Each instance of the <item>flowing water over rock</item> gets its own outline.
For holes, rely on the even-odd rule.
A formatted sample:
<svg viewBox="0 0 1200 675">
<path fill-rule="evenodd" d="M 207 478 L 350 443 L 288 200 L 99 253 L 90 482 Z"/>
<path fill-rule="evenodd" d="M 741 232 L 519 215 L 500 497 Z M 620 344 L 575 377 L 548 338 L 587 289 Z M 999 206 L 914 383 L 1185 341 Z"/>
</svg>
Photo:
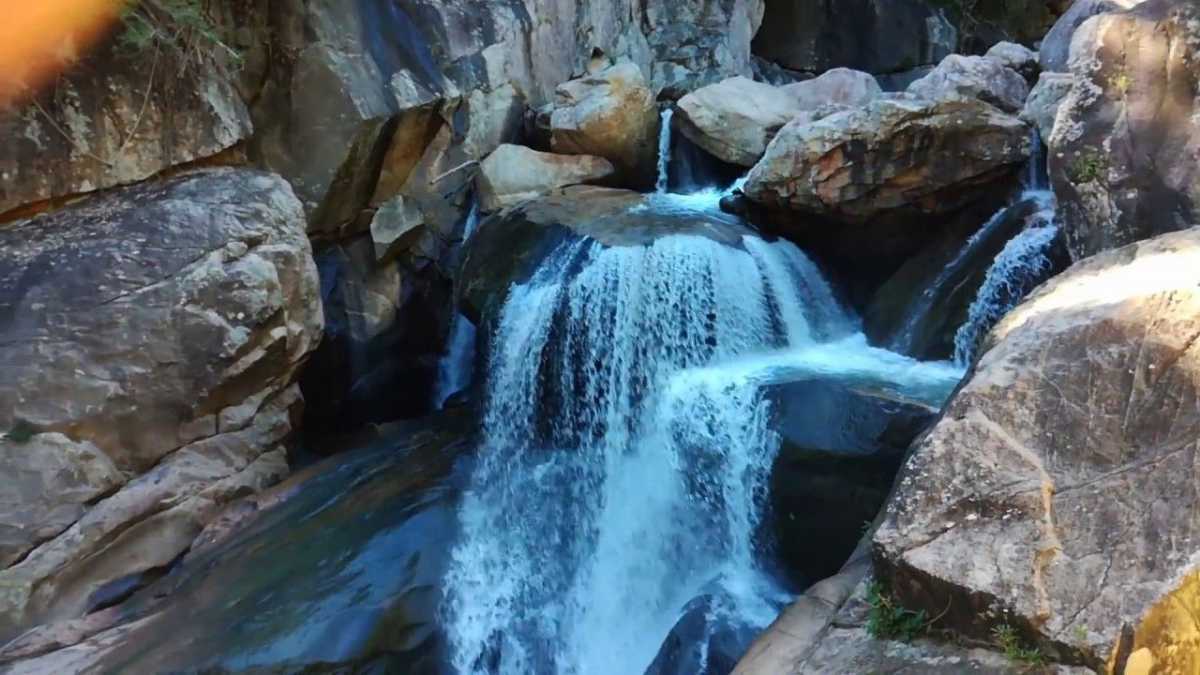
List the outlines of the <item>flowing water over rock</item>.
<svg viewBox="0 0 1200 675">
<path fill-rule="evenodd" d="M 1041 208 L 1035 217 L 1036 221 L 1011 240 L 996 258 L 968 311 L 968 319 L 955 335 L 955 347 L 954 362 L 964 367 L 970 364 L 982 339 L 987 332 L 1053 271 L 1054 264 L 1049 251 L 1059 231 L 1055 222 L 1054 201 L 1049 192 L 1039 194 Z"/>
<path fill-rule="evenodd" d="M 671 159 L 671 149 L 673 108 L 669 106 L 662 111 L 659 138 L 656 189 L 656 193 L 667 193 L 669 185 L 669 167 Z"/>
<path fill-rule="evenodd" d="M 441 410 L 451 396 L 465 389 L 470 385 L 473 374 L 473 363 L 475 355 L 476 326 L 459 311 L 452 321 L 446 354 L 439 363 L 434 392 L 434 407 Z M 463 246 L 468 242 L 478 226 L 480 216 L 478 203 L 474 203 L 467 217 L 463 230 Z"/>
<path fill-rule="evenodd" d="M 924 364 L 869 346 L 815 264 L 793 244 L 745 235 L 731 243 L 689 234 L 669 234 L 646 243 L 606 247 L 589 238 L 561 244 L 526 282 L 514 284 L 497 319 L 489 354 L 482 448 L 460 511 L 462 537 L 452 556 L 443 609 L 454 669 L 466 673 L 640 673 L 646 671 L 686 608 L 703 600 L 707 615 L 699 645 L 712 643 L 715 631 L 750 636 L 773 620 L 790 595 L 770 570 L 770 545 L 762 527 L 771 468 L 780 443 L 763 385 L 802 373 L 845 379 L 867 378 L 940 404 L 962 373 L 948 364 Z M 712 219 L 723 190 L 690 195 L 655 194 L 636 208 L 681 218 L 703 212 Z M 697 672 L 708 672 L 706 651 L 697 662 Z"/>
</svg>

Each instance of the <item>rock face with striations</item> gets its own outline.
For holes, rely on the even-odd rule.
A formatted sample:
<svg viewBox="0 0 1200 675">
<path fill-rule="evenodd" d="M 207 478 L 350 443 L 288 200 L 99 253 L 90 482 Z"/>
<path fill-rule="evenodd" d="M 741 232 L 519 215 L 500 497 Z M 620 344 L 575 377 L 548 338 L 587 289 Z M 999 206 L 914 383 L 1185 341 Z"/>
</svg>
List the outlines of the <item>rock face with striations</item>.
<svg viewBox="0 0 1200 675">
<path fill-rule="evenodd" d="M 1075 82 L 1061 106 L 1050 142 L 1050 171 L 1071 254 L 1076 259 L 1148 237 L 1194 225 L 1198 220 L 1197 206 L 1200 202 L 1200 25 L 1200 7 L 1195 3 L 1148 0 L 1129 12 L 1092 17 L 1076 32 L 1070 63 Z"/>
<path fill-rule="evenodd" d="M 256 172 L 225 169 L 200 172 L 158 184 L 131 188 L 0 229 L 0 427 L 0 467 L 7 478 L 0 487 L 0 638 L 35 622 L 75 617 L 106 601 L 119 585 L 137 588 L 136 577 L 167 565 L 183 551 L 220 505 L 279 479 L 287 470 L 282 443 L 302 402 L 294 379 L 321 336 L 322 317 L 316 277 L 299 201 L 281 178 Z"/>
<path fill-rule="evenodd" d="M 175 165 L 209 159 L 248 139 L 254 129 L 248 111 L 223 64 L 211 62 L 206 58 L 192 65 L 168 48 L 156 56 L 149 54 L 130 55 L 110 46 L 90 59 L 86 66 L 69 73 L 27 105 L 0 111 L 0 215 L 28 204 L 56 199 L 146 179 Z"/>
<path fill-rule="evenodd" d="M 1200 356 L 1196 349 L 1200 298 L 1200 229 L 1193 228 L 1093 256 L 1049 282 L 996 327 L 972 377 L 959 391 L 934 429 L 916 445 L 875 538 L 877 567 L 906 606 L 924 609 L 960 632 L 985 639 L 995 625 L 1008 624 L 1049 657 L 1119 673 L 1132 652 L 1152 660 L 1158 672 L 1195 672 L 1200 626 L 1195 619 L 1200 540 L 1200 498 L 1196 463 L 1200 433 Z"/>
<path fill-rule="evenodd" d="M 1012 172 L 1029 157 L 1031 151 L 1027 125 L 991 106 L 976 100 L 929 101 L 908 99 L 878 99 L 861 108 L 835 113 L 818 121 L 798 120 L 784 127 L 749 174 L 744 191 L 749 198 L 766 205 L 819 215 L 841 222 L 863 223 L 881 216 L 904 214 L 935 214 L 952 212 L 991 188 L 993 181 Z"/>
</svg>

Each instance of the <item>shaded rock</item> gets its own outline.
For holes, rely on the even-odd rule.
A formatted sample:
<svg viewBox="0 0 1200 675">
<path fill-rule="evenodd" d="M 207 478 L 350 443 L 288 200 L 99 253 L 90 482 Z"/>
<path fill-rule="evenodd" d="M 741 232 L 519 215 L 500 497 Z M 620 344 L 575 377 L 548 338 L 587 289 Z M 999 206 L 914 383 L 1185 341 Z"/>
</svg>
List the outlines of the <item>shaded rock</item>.
<svg viewBox="0 0 1200 675">
<path fill-rule="evenodd" d="M 232 529 L 214 537 L 206 536 L 172 573 L 119 608 L 121 624 L 90 637 L 78 626 L 79 642 L 60 631 L 69 647 L 11 663 L 9 672 L 46 672 L 67 662 L 72 667 L 54 672 L 210 672 L 243 671 L 252 663 L 251 672 L 370 672 L 445 673 L 447 660 L 437 618 L 440 583 L 455 531 L 455 491 L 450 480 L 455 461 L 469 451 L 471 427 L 463 414 L 424 424 L 384 427 L 334 462 L 324 463 L 248 502 L 229 507 L 246 513 Z M 181 621 L 189 627 L 186 639 L 178 637 Z"/>
<path fill-rule="evenodd" d="M 1088 20 L 1075 35 L 1070 66 L 1076 82 L 1061 105 L 1050 144 L 1050 172 L 1072 258 L 1077 260 L 1107 249 L 1196 224 L 1196 205 L 1200 199 L 1200 112 L 1196 97 L 1200 84 L 1200 6 L 1153 0 L 1123 14 L 1103 14 Z"/>
<path fill-rule="evenodd" d="M 974 0 L 970 2 L 935 2 L 945 7 L 950 19 L 959 29 L 958 51 L 962 53 L 982 54 L 997 42 L 1006 41 L 1033 47 L 1042 39 L 1064 9 L 1073 0 Z"/>
<path fill-rule="evenodd" d="M 552 148 L 556 153 L 599 156 L 611 161 L 628 183 L 639 186 L 652 184 L 655 169 L 659 119 L 654 97 L 637 67 L 627 61 L 605 69 L 593 75 L 565 83 L 556 90 L 556 99 L 550 122 Z"/>
<path fill-rule="evenodd" d="M 518 145 L 502 145 L 483 161 L 477 181 L 481 209 L 488 212 L 508 207 L 556 189 L 582 183 L 593 183 L 609 177 L 616 171 L 610 162 L 602 158 L 583 155 L 560 155 L 540 152 Z"/>
<path fill-rule="evenodd" d="M 1070 74 L 1051 72 L 1043 72 L 1030 92 L 1020 116 L 1022 120 L 1035 126 L 1038 130 L 1040 138 L 1048 142 L 1052 137 L 1059 107 L 1073 86 L 1074 78 Z"/>
<path fill-rule="evenodd" d="M 10 433 L 2 445 L 9 451 L 0 456 L 0 471 L 14 483 L 0 494 L 0 567 L 10 566 L 36 545 L 57 535 L 79 519 L 88 509 L 88 505 L 101 498 L 125 482 L 125 478 L 110 458 L 89 442 L 77 443 L 61 433 L 38 434 L 19 442 L 13 438 L 16 434 Z"/>
<path fill-rule="evenodd" d="M 721 604 L 729 601 L 720 596 L 706 595 L 692 601 L 683 609 L 681 617 L 668 635 L 651 665 L 645 670 L 645 675 L 723 675 L 732 671 L 746 644 L 752 639 L 755 630 L 730 619 L 737 614 L 723 608 Z"/>
<path fill-rule="evenodd" d="M 972 377 L 957 393 L 937 426 L 916 445 L 875 539 L 877 565 L 905 606 L 944 615 L 943 624 L 965 635 L 986 639 L 994 625 L 1009 624 L 1050 658 L 1100 669 L 1117 653 L 1113 671 L 1122 672 L 1126 630 L 1146 626 L 1163 602 L 1190 603 L 1199 531 L 1195 459 L 1197 448 L 1196 314 L 1200 309 L 1200 230 L 1190 229 L 1093 256 L 1047 283 L 994 329 Z M 1142 643 L 1157 660 L 1195 654 L 1193 617 L 1178 631 L 1142 630 Z"/>
<path fill-rule="evenodd" d="M 907 90 L 910 94 L 933 101 L 976 99 L 987 102 L 1008 113 L 1016 113 L 1021 110 L 1029 91 L 1029 86 L 1023 77 L 1000 61 L 985 57 L 952 54 L 942 61 L 933 71 L 910 85 Z"/>
<path fill-rule="evenodd" d="M 780 128 L 800 115 L 803 109 L 797 96 L 789 94 L 787 89 L 756 82 L 744 77 L 735 77 L 690 93 L 678 102 L 678 127 L 681 133 L 697 145 L 723 161 L 745 167 L 753 166 L 762 156 L 767 146 Z"/>
<path fill-rule="evenodd" d="M 891 73 L 934 64 L 955 50 L 958 32 L 944 15 L 920 0 L 902 0 L 886 2 L 871 0 L 772 0 L 767 5 L 762 27 L 754 38 L 753 53 L 791 70 L 816 74 L 837 67 L 847 67 L 872 73 Z"/>
<path fill-rule="evenodd" d="M 870 385 L 811 378 L 767 386 L 767 396 L 777 417 L 781 444 L 770 478 L 771 523 L 776 535 L 779 553 L 788 570 L 797 574 L 803 583 L 833 575 L 845 563 L 862 536 L 862 524 L 871 522 L 885 501 L 909 443 L 932 422 L 938 411 L 925 404 L 872 389 Z"/>
<path fill-rule="evenodd" d="M 754 80 L 776 86 L 781 86 L 809 79 L 811 74 L 790 70 L 756 55 L 752 57 L 753 76 Z"/>
<path fill-rule="evenodd" d="M 880 85 L 873 76 L 867 73 L 846 68 L 834 68 L 815 78 L 783 86 L 782 91 L 793 98 L 799 105 L 799 109 L 808 111 L 832 104 L 855 107 L 864 105 L 878 97 L 882 92 Z"/>
<path fill-rule="evenodd" d="M 746 174 L 745 167 L 723 161 L 693 142 L 684 133 L 674 133 L 671 139 L 671 156 L 668 167 L 668 192 L 688 194 L 708 189 L 724 190 Z M 679 123 L 678 127 L 682 129 L 683 125 Z"/>
<path fill-rule="evenodd" d="M 760 28 L 764 13 L 764 0 L 737 0 L 719 3 L 669 0 L 653 0 L 645 3 L 632 3 L 635 12 L 644 11 L 643 28 L 653 61 L 651 80 L 653 89 L 666 99 L 677 99 L 689 92 L 735 75 L 750 76 L 754 73 L 751 58 L 751 41 Z"/>
<path fill-rule="evenodd" d="M 1138 5 L 1143 0 L 1075 0 L 1045 35 L 1040 46 L 1039 55 L 1040 64 L 1043 71 L 1054 72 L 1067 72 L 1069 68 L 1069 61 L 1072 39 L 1077 29 L 1090 18 L 1099 14 L 1124 11 Z"/>
<path fill-rule="evenodd" d="M 1005 41 L 994 45 L 985 53 L 984 57 L 996 61 L 1021 75 L 1030 83 L 1036 82 L 1040 71 L 1039 54 L 1023 45 Z"/>
<path fill-rule="evenodd" d="M 370 236 L 374 246 L 375 256 L 378 261 L 385 262 L 408 250 L 418 241 L 424 226 L 424 215 L 415 200 L 407 199 L 403 196 L 397 196 L 380 206 L 371 221 Z"/>
<path fill-rule="evenodd" d="M 304 428 L 318 432 L 348 431 L 362 425 L 420 416 L 429 412 L 431 390 L 444 337 L 441 333 L 452 311 L 451 286 L 441 279 L 442 273 L 433 264 L 418 270 L 405 255 L 382 262 L 375 257 L 375 244 L 365 235 L 323 249 L 316 254 L 326 318 L 325 337 L 305 369 L 301 381 L 306 400 Z M 424 227 L 422 236 L 434 237 Z"/>
<path fill-rule="evenodd" d="M 29 104 L 0 111 L 0 185 L 0 215 L 21 206 L 143 180 L 175 165 L 209 159 L 245 141 L 253 131 L 249 113 L 235 87 L 234 78 L 217 57 L 185 57 L 171 49 L 161 49 L 156 55 L 123 53 L 114 45 L 98 51 Z"/>
<path fill-rule="evenodd" d="M 982 102 L 972 100 L 930 101 L 879 98 L 862 108 L 837 113 L 811 123 L 801 119 L 785 126 L 771 143 L 763 159 L 751 170 L 744 191 L 748 197 L 765 205 L 810 213 L 849 223 L 862 223 L 878 217 L 903 213 L 942 214 L 950 212 L 977 198 L 1028 158 L 1031 149 L 1026 125 Z"/>
<path fill-rule="evenodd" d="M 0 638 L 34 622 L 75 617 L 89 607 L 92 594 L 110 582 L 171 563 L 220 504 L 275 481 L 286 472 L 281 445 L 302 402 L 293 381 L 321 334 L 322 312 L 302 212 L 289 186 L 274 175 L 228 169 L 199 172 L 165 182 L 123 190 L 0 229 L 0 365 L 7 375 L 0 389 L 0 429 L 10 430 L 0 449 L 18 479 L 0 485 L 0 504 L 45 500 L 47 507 L 10 524 L 25 531 L 18 546 L 5 549 L 7 560 L 22 559 L 0 573 Z M 24 450 L 53 447 L 66 451 L 53 461 Z M 68 462 L 75 476 L 53 475 L 59 462 Z"/>
</svg>

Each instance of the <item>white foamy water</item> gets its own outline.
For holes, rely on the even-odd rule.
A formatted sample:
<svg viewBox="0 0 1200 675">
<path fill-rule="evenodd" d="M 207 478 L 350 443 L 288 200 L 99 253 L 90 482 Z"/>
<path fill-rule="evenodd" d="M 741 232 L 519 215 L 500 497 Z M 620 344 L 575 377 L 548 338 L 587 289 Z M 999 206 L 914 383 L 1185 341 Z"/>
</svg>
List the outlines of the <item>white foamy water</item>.
<svg viewBox="0 0 1200 675">
<path fill-rule="evenodd" d="M 868 345 L 814 263 L 792 244 L 745 237 L 740 249 L 698 236 L 672 234 L 647 245 L 609 248 L 583 242 L 559 249 L 527 283 L 513 286 L 500 316 L 488 366 L 483 445 L 460 511 L 461 539 L 452 556 L 444 611 L 454 667 L 460 672 L 506 674 L 551 673 L 600 675 L 644 672 L 689 601 L 708 594 L 726 622 L 758 630 L 766 626 L 789 598 L 763 569 L 756 537 L 763 515 L 768 479 L 778 445 L 762 384 L 802 372 L 887 380 L 899 391 L 941 403 L 962 372 L 948 364 L 923 364 Z"/>
</svg>

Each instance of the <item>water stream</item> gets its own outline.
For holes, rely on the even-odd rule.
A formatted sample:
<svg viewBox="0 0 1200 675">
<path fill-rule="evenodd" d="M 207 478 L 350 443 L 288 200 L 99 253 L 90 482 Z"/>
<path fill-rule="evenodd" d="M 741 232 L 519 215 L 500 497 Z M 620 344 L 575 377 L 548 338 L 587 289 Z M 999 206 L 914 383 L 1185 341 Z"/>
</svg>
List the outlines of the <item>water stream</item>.
<svg viewBox="0 0 1200 675">
<path fill-rule="evenodd" d="M 434 388 L 434 407 L 439 410 L 444 408 L 447 400 L 453 395 L 467 388 L 471 383 L 475 353 L 476 327 L 462 312 L 456 312 L 452 321 L 446 352 L 439 362 L 436 382 Z M 464 225 L 461 246 L 468 242 L 478 226 L 480 216 L 478 202 L 472 204 Z"/>
<path fill-rule="evenodd" d="M 768 480 L 779 444 L 763 385 L 803 373 L 843 379 L 865 378 L 886 382 L 898 392 L 940 404 L 963 372 L 949 363 L 922 363 L 867 345 L 855 316 L 841 305 L 817 265 L 793 244 L 746 235 L 729 243 L 694 234 L 670 234 L 645 244 L 608 247 L 587 239 L 559 246 L 527 281 L 512 286 L 498 318 L 486 372 L 482 446 L 460 509 L 461 538 L 452 555 L 443 610 L 453 666 L 459 673 L 603 675 L 645 672 L 686 607 L 703 597 L 709 599 L 707 631 L 730 625 L 751 636 L 769 624 L 791 597 L 772 571 L 762 527 Z M 718 204 L 735 186 L 681 196 L 660 190 L 638 208 L 659 217 L 722 219 Z M 666 184 L 666 170 L 660 162 L 659 187 Z M 664 132 L 664 156 L 669 150 L 669 132 Z"/>
</svg>

